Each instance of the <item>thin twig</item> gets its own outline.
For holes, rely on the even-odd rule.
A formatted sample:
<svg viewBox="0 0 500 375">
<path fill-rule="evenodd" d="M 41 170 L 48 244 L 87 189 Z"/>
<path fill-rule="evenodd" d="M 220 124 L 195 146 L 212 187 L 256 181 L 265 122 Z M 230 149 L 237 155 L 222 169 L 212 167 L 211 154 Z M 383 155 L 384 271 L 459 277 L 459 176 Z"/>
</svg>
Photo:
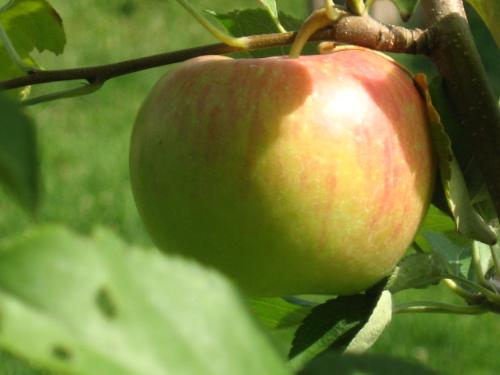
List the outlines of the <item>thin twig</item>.
<svg viewBox="0 0 500 375">
<path fill-rule="evenodd" d="M 228 46 L 220 43 L 166 53 L 104 65 L 69 69 L 40 71 L 24 76 L 0 82 L 0 90 L 10 89 L 52 82 L 75 80 L 85 80 L 91 84 L 97 81 L 104 82 L 109 79 L 144 70 L 175 63 L 181 62 L 194 57 L 213 54 L 227 54 L 233 52 L 242 51 L 242 49 Z M 369 17 L 352 16 L 345 12 L 344 15 L 327 28 L 319 31 L 311 37 L 310 41 L 318 41 L 333 40 L 343 43 L 349 43 L 383 51 L 411 53 L 422 53 L 427 50 L 428 40 L 426 32 L 419 29 L 407 29 L 403 27 L 385 25 Z M 291 44 L 295 38 L 296 32 L 283 33 L 248 36 L 248 50 L 256 50 Z"/>
</svg>

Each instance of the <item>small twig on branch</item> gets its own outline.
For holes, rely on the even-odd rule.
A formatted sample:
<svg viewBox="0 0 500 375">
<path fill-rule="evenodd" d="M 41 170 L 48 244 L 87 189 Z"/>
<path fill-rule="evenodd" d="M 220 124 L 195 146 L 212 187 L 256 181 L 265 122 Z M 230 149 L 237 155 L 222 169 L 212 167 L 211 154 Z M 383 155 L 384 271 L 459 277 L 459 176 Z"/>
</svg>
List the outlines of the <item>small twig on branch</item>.
<svg viewBox="0 0 500 375">
<path fill-rule="evenodd" d="M 20 77 L 0 82 L 0 89 L 4 90 L 45 83 L 74 80 L 85 80 L 91 84 L 97 81 L 103 83 L 109 79 L 152 68 L 180 62 L 197 56 L 213 54 L 225 54 L 244 50 L 222 44 L 209 45 L 166 53 L 105 65 L 70 69 L 39 71 Z M 411 53 L 413 54 L 426 52 L 428 43 L 426 32 L 417 28 L 412 30 L 397 26 L 389 26 L 382 24 L 367 16 L 353 16 L 345 11 L 342 16 L 330 26 L 315 33 L 310 40 L 317 41 L 333 40 L 338 42 L 358 45 L 382 51 Z M 292 44 L 297 32 L 248 36 L 249 50 L 256 50 Z"/>
</svg>

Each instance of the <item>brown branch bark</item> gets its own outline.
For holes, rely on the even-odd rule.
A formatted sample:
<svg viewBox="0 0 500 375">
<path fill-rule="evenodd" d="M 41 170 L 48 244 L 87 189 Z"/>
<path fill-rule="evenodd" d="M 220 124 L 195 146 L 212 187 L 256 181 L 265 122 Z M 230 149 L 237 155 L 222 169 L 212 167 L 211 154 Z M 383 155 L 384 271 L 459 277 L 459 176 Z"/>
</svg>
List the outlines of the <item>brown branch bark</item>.
<svg viewBox="0 0 500 375">
<path fill-rule="evenodd" d="M 489 82 L 471 33 L 464 9 L 462 0 L 423 0 L 422 4 L 429 24 L 432 25 L 429 31 L 429 39 L 433 41 L 428 53 L 438 68 L 443 80 L 445 88 L 462 126 L 466 137 L 470 140 L 473 154 L 487 183 L 488 189 L 493 200 L 498 217 L 500 217 L 500 112 L 497 101 Z"/>
<path fill-rule="evenodd" d="M 74 80 L 85 80 L 90 83 L 103 82 L 112 78 L 156 67 L 180 62 L 198 56 L 210 54 L 225 54 L 240 51 L 239 49 L 222 44 L 215 44 L 145 57 L 106 65 L 59 70 L 38 71 L 28 75 L 0 82 L 0 89 L 4 90 L 52 82 Z M 329 27 L 319 31 L 312 36 L 311 40 L 315 41 L 332 40 L 339 42 L 358 45 L 382 51 L 392 52 L 421 53 L 426 52 L 428 41 L 425 31 L 418 29 L 412 30 L 397 26 L 390 26 L 384 25 L 369 17 L 352 16 L 345 11 L 343 16 Z M 262 49 L 291 44 L 296 36 L 295 32 L 277 34 L 257 35 L 250 37 L 250 50 Z"/>
</svg>

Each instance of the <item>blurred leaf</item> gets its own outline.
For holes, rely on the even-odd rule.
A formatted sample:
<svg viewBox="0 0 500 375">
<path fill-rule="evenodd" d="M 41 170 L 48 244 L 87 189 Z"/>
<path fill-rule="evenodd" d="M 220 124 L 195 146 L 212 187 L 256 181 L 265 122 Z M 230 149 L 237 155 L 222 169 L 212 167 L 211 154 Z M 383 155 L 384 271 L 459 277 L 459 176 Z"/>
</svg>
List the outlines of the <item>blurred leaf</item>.
<svg viewBox="0 0 500 375">
<path fill-rule="evenodd" d="M 392 298 L 391 294 L 388 290 L 384 290 L 381 295 L 366 324 L 358 332 L 350 342 L 345 350 L 345 353 L 360 354 L 371 348 L 378 339 L 392 319 Z"/>
<path fill-rule="evenodd" d="M 413 13 L 418 2 L 418 0 L 391 0 L 396 6 L 400 14 L 402 19 L 405 21 L 409 20 L 409 19 Z"/>
<path fill-rule="evenodd" d="M 431 134 L 434 146 L 438 156 L 439 168 L 440 175 L 443 188 L 450 210 L 454 216 L 456 225 L 459 232 L 468 237 L 490 244 L 496 242 L 496 234 L 476 211 L 472 205 L 464 178 L 462 172 L 453 152 L 450 138 L 448 136 L 441 121 L 440 115 L 435 108 L 433 104 L 425 75 L 421 74 L 416 74 L 415 79 L 425 96 L 430 123 Z M 433 99 L 441 103 L 446 99 L 434 99 L 440 93 L 433 91 Z M 439 111 L 443 110 L 440 106 Z"/>
<path fill-rule="evenodd" d="M 424 288 L 436 283 L 448 274 L 447 268 L 447 264 L 444 258 L 434 253 L 415 253 L 407 256 L 400 261 L 389 279 L 387 289 L 394 293 L 407 289 L 414 288 Z"/>
<path fill-rule="evenodd" d="M 500 48 L 500 2 L 497 0 L 466 0 L 471 4 L 481 17 L 487 26 L 495 40 L 498 48 Z"/>
<path fill-rule="evenodd" d="M 437 375 L 437 373 L 421 364 L 415 363 L 398 358 L 375 354 L 352 355 L 344 354 L 343 355 L 333 352 L 329 352 L 320 356 L 307 365 L 305 369 L 299 372 L 299 375 L 386 375 L 394 374 L 415 375 Z"/>
<path fill-rule="evenodd" d="M 273 33 L 279 33 L 280 31 L 277 26 L 270 13 L 263 9 L 247 9 L 243 10 L 235 10 L 224 14 L 211 11 L 207 11 L 232 35 L 237 37 L 251 35 Z M 252 51 L 246 53 L 247 56 L 258 57 L 264 57 L 280 55 L 285 55 L 289 52 L 289 47 L 277 47 L 264 50 Z M 279 11 L 279 18 L 284 28 L 288 30 L 298 30 L 303 22 Z M 315 53 L 315 48 L 311 46 L 306 47 L 304 54 L 311 53 Z"/>
<path fill-rule="evenodd" d="M 21 110 L 17 104 L 7 97 L 0 95 L 0 181 L 25 209 L 34 213 L 38 204 L 39 196 L 39 166 L 37 150 L 36 129 L 33 123 Z"/>
<path fill-rule="evenodd" d="M 28 63 L 35 64 L 29 55 L 35 48 L 40 52 L 47 50 L 57 54 L 62 53 L 66 42 L 65 35 L 61 18 L 51 5 L 45 0 L 12 0 L 0 10 L 0 22 L 8 35 L 17 52 L 24 61 Z M 17 76 L 24 74 L 12 61 L 3 47 L 0 42 L 0 80 L 11 78 Z"/>
<path fill-rule="evenodd" d="M 91 238 L 80 237 L 60 227 L 51 226 L 36 229 L 20 237 L 0 243 L 0 303 L 2 315 L 1 346 L 57 373 L 85 375 L 224 374 L 287 374 L 286 369 L 245 309 L 238 295 L 223 277 L 194 263 L 173 257 L 167 258 L 154 251 L 146 251 L 130 248 L 107 231 L 99 231 Z"/>
<path fill-rule="evenodd" d="M 307 316 L 297 331 L 289 355 L 291 367 L 295 369 L 300 369 L 308 362 L 321 353 L 328 349 L 334 349 L 342 351 L 347 347 L 349 343 L 367 323 L 381 297 L 382 291 L 379 284 L 365 293 L 349 296 L 340 296 L 313 308 L 309 316 Z"/>
<path fill-rule="evenodd" d="M 48 372 L 41 370 L 33 369 L 27 362 L 15 357 L 8 353 L 0 350 L 0 374 L 3 375 L 53 375 Z"/>
</svg>

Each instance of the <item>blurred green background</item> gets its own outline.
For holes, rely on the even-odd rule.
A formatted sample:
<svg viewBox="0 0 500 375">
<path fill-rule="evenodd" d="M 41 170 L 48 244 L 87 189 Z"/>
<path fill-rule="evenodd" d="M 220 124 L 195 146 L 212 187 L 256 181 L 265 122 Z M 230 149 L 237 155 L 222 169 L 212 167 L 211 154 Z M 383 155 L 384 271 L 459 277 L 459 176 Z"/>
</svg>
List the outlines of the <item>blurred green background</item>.
<svg viewBox="0 0 500 375">
<path fill-rule="evenodd" d="M 136 211 L 129 186 L 128 167 L 128 143 L 135 115 L 141 102 L 155 81 L 171 67 L 162 67 L 112 80 L 97 92 L 89 96 L 39 105 L 28 110 L 38 125 L 43 177 L 43 200 L 37 222 L 65 222 L 75 230 L 85 233 L 97 226 L 105 226 L 111 228 L 129 241 L 143 245 L 151 245 Z M 215 41 L 173 1 L 157 0 L 82 0 L 78 1 L 50 0 L 64 20 L 68 43 L 63 55 L 56 57 L 46 54 L 38 55 L 38 60 L 46 69 L 63 68 L 101 64 L 213 42 Z M 396 316 L 393 322 L 372 350 L 421 361 L 444 374 L 488 375 L 500 374 L 500 317 L 491 315 L 466 317 L 446 315 L 407 315 Z M 0 238 L 21 232 L 34 222 L 0 190 Z M 192 2 L 199 8 L 226 11 L 231 9 L 257 6 L 257 0 L 201 0 Z M 410 291 L 398 296 L 398 300 L 447 300 L 454 298 L 437 286 L 426 291 Z M 34 374 L 31 370 L 4 354 L 0 359 L 0 374 Z M 307 0 L 286 0 L 279 3 L 281 10 L 303 19 L 307 13 Z M 70 86 L 66 84 L 57 84 L 53 86 L 33 89 L 33 95 Z"/>
</svg>

